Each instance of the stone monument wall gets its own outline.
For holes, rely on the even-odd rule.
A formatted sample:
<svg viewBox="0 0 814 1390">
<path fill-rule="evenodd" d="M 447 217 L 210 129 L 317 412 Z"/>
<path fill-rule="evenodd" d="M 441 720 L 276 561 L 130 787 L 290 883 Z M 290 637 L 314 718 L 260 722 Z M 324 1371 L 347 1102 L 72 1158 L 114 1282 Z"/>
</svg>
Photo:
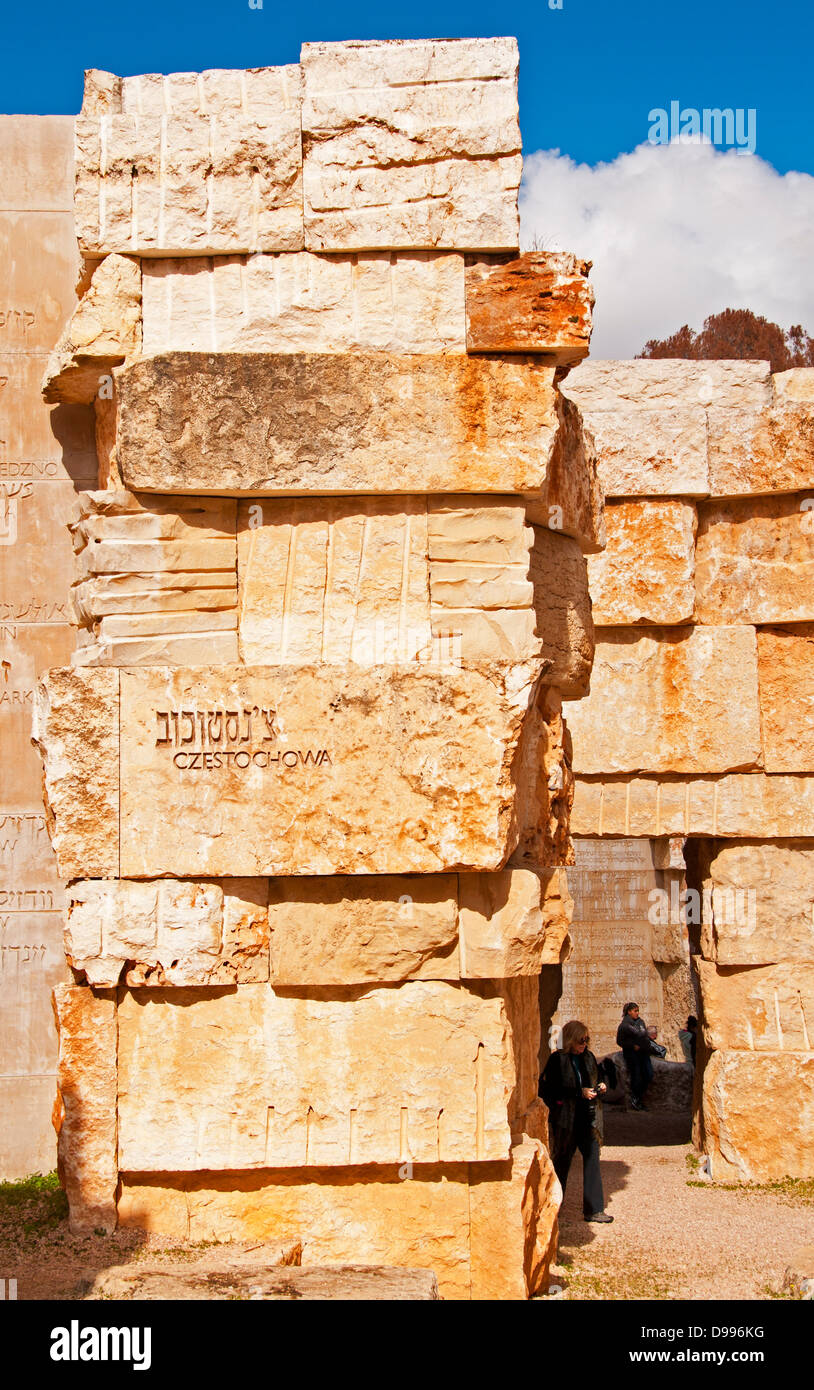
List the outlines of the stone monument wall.
<svg viewBox="0 0 814 1390">
<path fill-rule="evenodd" d="M 53 986 L 68 977 L 62 946 L 63 891 L 44 821 L 41 763 L 30 741 L 36 682 L 49 667 L 67 662 L 75 645 L 69 602 L 73 563 L 67 524 L 74 517 L 77 488 L 93 486 L 96 470 L 92 412 L 87 406 L 46 406 L 39 387 L 49 354 L 74 303 L 79 266 L 73 218 L 73 122 L 69 117 L 1 116 L 0 121 L 0 669 L 0 743 L 3 751 L 0 802 L 0 1024 L 3 1040 L 0 1067 L 0 1180 L 15 1180 L 35 1171 L 51 1172 L 57 1156 L 51 1120 L 57 1048 L 50 995 Z"/>
<path fill-rule="evenodd" d="M 596 440 L 600 475 L 606 496 L 607 549 L 588 561 L 597 644 L 589 698 L 570 709 L 577 781 L 572 827 L 577 835 L 608 840 L 603 851 L 630 838 L 686 840 L 688 898 L 667 920 L 669 930 L 689 929 L 703 1014 L 697 1142 L 711 1157 L 714 1177 L 756 1179 L 811 1175 L 814 1120 L 814 632 L 814 369 L 797 369 L 775 375 L 761 362 L 636 361 L 587 363 L 571 374 L 563 389 L 579 405 Z"/>
<path fill-rule="evenodd" d="M 99 477 L 72 526 L 77 653 L 40 684 L 35 735 L 42 754 L 49 826 L 66 890 L 65 947 L 74 983 L 56 988 L 60 1044 L 59 1157 L 74 1229 L 122 1224 L 202 1238 L 300 1238 L 306 1260 L 431 1266 L 446 1297 L 526 1297 L 542 1285 L 555 1241 L 559 1190 L 546 1149 L 546 1112 L 537 1098 L 540 973 L 562 959 L 571 911 L 564 866 L 570 861 L 571 749 L 561 701 L 586 692 L 594 652 L 585 558 L 605 543 L 592 440 L 558 384 L 588 349 L 592 298 L 585 265 L 566 255 L 518 255 L 517 193 L 521 168 L 514 40 L 471 41 L 304 45 L 301 64 L 283 69 L 124 78 L 90 72 L 76 132 L 76 213 L 85 291 L 46 368 L 45 399 L 94 406 Z"/>
</svg>

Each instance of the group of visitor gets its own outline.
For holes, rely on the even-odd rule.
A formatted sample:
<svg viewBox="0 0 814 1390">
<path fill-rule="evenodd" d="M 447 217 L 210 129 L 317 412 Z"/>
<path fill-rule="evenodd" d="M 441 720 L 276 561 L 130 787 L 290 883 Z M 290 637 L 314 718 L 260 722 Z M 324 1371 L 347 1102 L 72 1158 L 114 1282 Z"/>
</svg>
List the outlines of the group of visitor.
<svg viewBox="0 0 814 1390">
<path fill-rule="evenodd" d="M 573 1019 L 563 1027 L 561 1047 L 551 1054 L 539 1082 L 538 1091 L 549 1111 L 549 1131 L 552 1162 L 564 1193 L 572 1159 L 578 1148 L 583 1158 L 583 1216 L 585 1221 L 603 1224 L 613 1222 L 613 1216 L 606 1212 L 599 1161 L 603 1125 L 601 1099 L 617 1085 L 616 1068 L 610 1057 L 599 1062 L 589 1048 L 590 1037 L 586 1024 Z M 666 1049 L 657 1042 L 657 1030 L 643 1022 L 637 1002 L 625 1003 L 616 1038 L 617 1045 L 621 1048 L 630 1084 L 632 1110 L 645 1111 L 644 1098 L 653 1077 L 652 1056 L 665 1057 Z M 679 1034 L 685 1058 L 695 1064 L 697 1018 L 690 1016 L 684 1029 Z"/>
</svg>

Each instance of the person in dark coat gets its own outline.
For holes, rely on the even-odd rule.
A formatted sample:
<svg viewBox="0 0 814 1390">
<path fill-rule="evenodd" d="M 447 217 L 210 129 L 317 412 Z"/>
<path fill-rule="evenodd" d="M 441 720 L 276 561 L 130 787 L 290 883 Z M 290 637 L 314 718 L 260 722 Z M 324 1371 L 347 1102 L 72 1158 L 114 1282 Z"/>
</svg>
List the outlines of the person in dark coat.
<svg viewBox="0 0 814 1390">
<path fill-rule="evenodd" d="M 622 1020 L 617 1031 L 616 1040 L 617 1046 L 621 1047 L 629 1076 L 632 1095 L 632 1110 L 645 1110 L 643 1102 L 644 1095 L 653 1078 L 653 1070 L 650 1058 L 651 1047 L 646 1023 L 640 1018 L 638 1003 L 630 1002 L 624 1005 Z"/>
<path fill-rule="evenodd" d="M 577 1019 L 563 1026 L 562 1048 L 550 1056 L 539 1082 L 538 1091 L 549 1110 L 549 1126 L 552 1161 L 564 1194 L 572 1158 L 578 1147 L 583 1158 L 583 1217 L 588 1222 L 610 1223 L 614 1218 L 605 1212 L 599 1157 L 602 1121 L 599 1099 L 607 1088 L 600 1075 L 596 1058 L 588 1049 L 589 1036 L 587 1026 Z"/>
</svg>

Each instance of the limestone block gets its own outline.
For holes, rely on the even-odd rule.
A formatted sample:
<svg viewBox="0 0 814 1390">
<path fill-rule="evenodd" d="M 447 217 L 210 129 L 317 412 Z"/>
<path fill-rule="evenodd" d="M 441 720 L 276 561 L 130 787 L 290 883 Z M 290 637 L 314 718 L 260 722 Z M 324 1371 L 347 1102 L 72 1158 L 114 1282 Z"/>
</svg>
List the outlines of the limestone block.
<svg viewBox="0 0 814 1390">
<path fill-rule="evenodd" d="M 460 910 L 460 972 L 463 979 L 499 979 L 525 975 L 537 977 L 543 964 L 559 961 L 563 944 L 567 937 L 573 903 L 567 888 L 565 870 L 556 868 L 541 872 L 518 868 L 491 874 L 459 874 Z"/>
<path fill-rule="evenodd" d="M 78 670 L 61 668 L 50 670 L 39 685 L 35 707 L 33 738 L 42 756 L 47 820 L 61 878 L 119 876 L 119 672 L 112 670 Z"/>
<path fill-rule="evenodd" d="M 588 693 L 594 654 L 594 628 L 585 559 L 576 540 L 535 525 L 529 575 L 533 588 L 536 631 L 542 642 L 543 657 L 552 663 L 544 678 L 547 683 L 555 686 L 565 698 L 580 698 Z"/>
<path fill-rule="evenodd" d="M 696 958 L 703 1003 L 703 1028 L 705 1044 L 711 1049 L 732 1049 L 751 1052 L 811 1052 L 809 1026 L 814 1017 L 814 962 L 805 965 L 787 960 L 767 966 L 732 968 Z"/>
<path fill-rule="evenodd" d="M 69 116 L 2 115 L 0 121 L 0 206 L 5 209 L 28 211 L 44 210 L 70 212 L 73 204 L 73 119 Z"/>
<path fill-rule="evenodd" d="M 38 742 L 45 748 L 46 782 L 62 876 L 117 876 L 118 819 L 121 814 L 121 873 L 123 877 L 435 872 L 461 867 L 490 870 L 501 867 L 519 841 L 548 835 L 551 822 L 559 826 L 563 752 L 560 716 L 538 710 L 534 668 L 429 670 L 304 667 L 143 668 L 121 672 L 121 709 L 118 700 L 119 672 L 101 669 L 50 672 L 39 722 Z M 166 825 L 184 825 L 184 835 L 167 836 Z M 513 808 L 516 786 L 524 814 L 518 819 Z"/>
<path fill-rule="evenodd" d="M 562 1199 L 562 1192 L 546 1149 L 539 1140 L 527 1138 L 512 1146 L 511 1157 L 506 1163 L 483 1165 L 477 1169 L 471 1167 L 470 1210 L 470 1231 L 472 1298 L 479 1300 L 523 1300 L 546 1289 L 549 1267 L 556 1253 L 558 1209 Z"/>
<path fill-rule="evenodd" d="M 0 263 L 2 267 L 2 295 L 0 299 L 0 352 L 49 353 L 58 339 L 63 324 L 75 307 L 74 286 L 78 271 L 78 255 L 70 211 L 0 211 Z M 0 138 L 7 129 L 6 119 L 0 127 Z M 48 194 L 41 188 L 44 203 Z M 16 208 L 23 208 L 23 197 Z M 9 186 L 4 183 L 3 194 Z"/>
<path fill-rule="evenodd" d="M 306 246 L 313 250 L 344 250 L 448 247 L 478 250 L 516 249 L 518 242 L 517 196 L 522 166 L 516 89 L 518 57 L 514 38 L 426 41 L 307 43 L 302 46 L 303 97 L 302 120 Z"/>
<path fill-rule="evenodd" d="M 531 608 L 534 592 L 528 577 L 528 564 L 507 564 L 491 565 L 481 562 L 431 562 L 429 575 L 431 600 L 436 607 L 467 608 L 486 610 L 519 609 Z"/>
<path fill-rule="evenodd" d="M 770 1182 L 776 1179 L 811 1177 L 811 1137 L 814 1126 L 814 1058 L 810 1051 L 761 1052 L 721 1050 L 712 1053 L 704 1070 L 702 1106 L 707 1152 L 711 1160 L 711 1175 L 715 1180 Z"/>
<path fill-rule="evenodd" d="M 159 881 L 95 880 L 74 883 L 68 891 L 65 948 L 75 970 L 84 970 L 89 984 L 114 986 L 124 978 L 132 985 L 206 986 L 269 980 L 267 890 L 266 880 L 221 880 L 218 884 L 164 879 Z"/>
<path fill-rule="evenodd" d="M 549 354 L 558 364 L 573 365 L 588 355 L 592 325 L 593 290 L 587 278 L 592 264 L 567 253 L 557 252 L 528 252 L 513 260 L 496 264 L 487 260 L 471 260 L 466 269 L 466 351 L 533 352 Z"/>
<path fill-rule="evenodd" d="M 703 955 L 722 966 L 759 965 L 780 962 L 814 963 L 814 842 L 788 839 L 781 843 L 755 844 L 740 842 L 720 847 L 708 868 L 702 944 Z M 775 832 L 770 823 L 763 832 L 766 838 Z"/>
<path fill-rule="evenodd" d="M 587 774 L 637 771 L 703 773 L 745 769 L 761 765 L 761 749 L 757 683 L 757 651 L 754 627 L 649 629 L 645 632 L 616 629 L 600 629 L 591 679 L 591 696 L 571 708 L 569 723 L 574 742 L 576 771 Z"/>
<path fill-rule="evenodd" d="M 560 430 L 552 368 L 535 358 L 483 359 L 457 355 L 361 353 L 352 354 L 223 354 L 173 353 L 142 360 L 119 370 L 118 456 L 125 484 L 134 490 L 259 495 L 368 493 L 541 492 Z M 574 458 L 563 458 L 562 471 L 574 470 Z M 578 470 L 570 488 L 583 487 Z"/>
<path fill-rule="evenodd" d="M 415 980 L 396 989 L 360 987 L 324 999 L 279 995 L 265 985 L 245 985 L 235 991 L 216 995 L 170 991 L 126 992 L 118 1006 L 119 1167 L 128 1172 L 203 1170 L 502 1159 L 509 1155 L 508 1103 L 515 1087 L 515 1060 L 505 1006 L 500 996 L 483 1000 L 457 985 Z"/>
<path fill-rule="evenodd" d="M 124 1174 L 118 1209 L 119 1225 L 197 1241 L 269 1241 L 277 1245 L 301 1243 L 305 1265 L 364 1261 L 435 1271 L 443 1299 L 469 1299 L 471 1295 L 470 1248 L 470 1193 L 468 1164 L 407 1164 L 346 1169 L 309 1167 L 304 1178 L 291 1169 L 261 1172 L 162 1175 Z"/>
<path fill-rule="evenodd" d="M 526 720 L 518 749 L 515 766 L 517 811 L 519 823 L 519 838 L 510 862 L 517 867 L 540 868 L 573 863 L 573 852 L 569 827 L 573 788 L 571 738 L 562 715 L 562 699 L 556 690 L 543 684 Z"/>
<path fill-rule="evenodd" d="M 577 539 L 584 553 L 593 554 L 602 549 L 606 541 L 602 485 L 598 470 L 597 453 L 594 437 L 578 407 L 563 395 L 558 395 L 556 405 L 559 418 L 559 429 L 549 464 L 544 487 L 537 496 L 526 495 L 526 520 Z"/>
<path fill-rule="evenodd" d="M 805 385 L 806 376 L 796 375 L 789 381 L 782 382 L 769 408 L 710 409 L 708 420 L 711 494 L 720 497 L 792 492 L 814 485 L 814 398 Z"/>
<path fill-rule="evenodd" d="M 772 379 L 774 388 L 774 403 L 785 401 L 814 402 L 814 369 L 810 368 L 794 368 L 781 373 L 774 374 Z"/>
<path fill-rule="evenodd" d="M 238 517 L 238 553 L 241 655 L 246 662 L 290 664 L 328 662 L 363 665 L 411 662 L 431 656 L 426 498 L 417 497 L 362 499 L 283 499 L 266 502 L 240 502 Z"/>
<path fill-rule="evenodd" d="M 742 410 L 745 406 L 768 407 L 772 402 L 772 378 L 768 362 L 737 360 L 696 361 L 672 359 L 635 359 L 625 361 L 589 360 L 570 373 L 564 387 L 565 393 L 582 405 L 587 413 L 597 410 L 619 410 L 621 401 L 625 409 L 664 409 L 681 405 L 724 406 Z"/>
<path fill-rule="evenodd" d="M 421 876 L 278 878 L 269 880 L 269 921 L 271 932 L 271 979 L 274 986 L 337 985 L 417 979 L 459 979 L 460 972 L 458 953 L 458 882 L 456 874 L 437 874 Z"/>
<path fill-rule="evenodd" d="M 175 351 L 264 352 L 344 352 L 370 350 L 397 352 L 463 352 L 465 347 L 464 258 L 460 253 L 411 253 L 364 252 L 338 256 L 301 252 L 275 255 L 147 260 L 143 263 L 144 353 L 149 356 Z"/>
<path fill-rule="evenodd" d="M 512 497 L 480 499 L 464 494 L 457 496 L 427 498 L 428 555 L 431 562 L 466 560 L 491 564 L 528 563 L 529 552 L 534 543 L 534 534 L 525 523 L 525 509 L 521 500 Z"/>
<path fill-rule="evenodd" d="M 129 622 L 141 615 L 168 615 L 172 613 L 218 613 L 227 611 L 236 616 L 237 592 L 234 573 L 227 571 L 207 571 L 177 572 L 97 576 L 75 585 L 72 594 L 72 602 L 80 622 L 90 627 L 97 620 L 104 620 L 106 615 L 121 614 Z M 130 630 L 136 633 L 137 625 Z M 213 629 L 219 625 L 213 621 Z"/>
<path fill-rule="evenodd" d="M 814 624 L 807 624 L 794 628 L 769 628 L 758 632 L 758 670 L 764 757 L 767 772 L 814 772 Z"/>
<path fill-rule="evenodd" d="M 572 834 L 657 836 L 668 834 L 769 838 L 803 836 L 814 837 L 814 776 L 767 775 L 760 773 L 714 777 L 631 777 L 578 779 L 571 823 Z"/>
<path fill-rule="evenodd" d="M 113 992 L 96 992 L 85 986 L 57 985 L 53 997 L 59 1037 L 58 1091 L 53 1120 L 57 1129 L 60 1179 L 68 1195 L 71 1231 L 84 1235 L 99 1227 L 110 1233 L 116 1224 L 117 1150 L 116 1113 L 116 1004 Z"/>
<path fill-rule="evenodd" d="M 103 377 L 109 375 L 113 367 L 140 354 L 141 346 L 141 273 L 138 261 L 130 257 L 113 254 L 106 257 L 96 269 L 89 287 L 62 333 L 49 359 L 43 383 L 43 395 L 47 402 L 91 403 L 95 399 Z"/>
<path fill-rule="evenodd" d="M 80 247 L 85 254 L 128 253 L 149 256 L 301 250 L 303 243 L 299 69 L 293 66 L 242 73 L 184 74 L 123 79 L 119 106 L 113 89 L 106 114 L 99 115 L 92 92 L 75 123 L 76 192 L 75 211 Z"/>
<path fill-rule="evenodd" d="M 760 624 L 814 620 L 814 513 L 806 507 L 807 497 L 775 497 L 707 503 L 700 508 L 696 557 L 697 618 L 701 623 L 714 624 L 748 621 Z"/>
<path fill-rule="evenodd" d="M 5 381 L 0 393 L 0 483 L 70 479 L 78 485 L 96 485 L 97 465 L 93 412 L 85 406 L 64 405 L 48 408 L 42 402 L 41 383 L 47 360 L 46 354 L 13 351 L 0 354 L 0 378 Z"/>
<path fill-rule="evenodd" d="M 593 605 L 594 623 L 606 626 L 648 624 L 672 625 L 692 622 L 695 602 L 695 536 L 697 525 L 696 508 L 690 503 L 677 499 L 611 501 L 605 508 L 607 543 L 604 552 L 588 557 L 588 579 Z"/>
<path fill-rule="evenodd" d="M 270 1248 L 256 1250 L 239 1264 L 232 1252 L 209 1252 L 182 1266 L 144 1260 L 135 1265 L 114 1266 L 95 1277 L 88 1298 L 149 1301 L 206 1300 L 319 1301 L 415 1301 L 440 1299 L 436 1277 L 431 1271 L 352 1264 L 301 1268 L 290 1265 L 292 1251 Z"/>
<path fill-rule="evenodd" d="M 641 497 L 651 495 L 682 495 L 690 497 L 703 497 L 709 494 L 707 455 L 706 415 L 702 407 L 689 405 L 660 409 L 585 410 L 585 421 L 595 438 L 600 481 L 606 497 Z"/>
<path fill-rule="evenodd" d="M 536 633 L 536 620 L 533 608 L 484 610 L 478 609 L 461 609 L 432 605 L 430 611 L 430 622 L 433 639 L 432 656 L 443 663 L 446 656 L 454 663 L 463 659 L 467 661 L 508 662 L 532 660 L 540 656 L 541 650 L 540 640 Z"/>
</svg>

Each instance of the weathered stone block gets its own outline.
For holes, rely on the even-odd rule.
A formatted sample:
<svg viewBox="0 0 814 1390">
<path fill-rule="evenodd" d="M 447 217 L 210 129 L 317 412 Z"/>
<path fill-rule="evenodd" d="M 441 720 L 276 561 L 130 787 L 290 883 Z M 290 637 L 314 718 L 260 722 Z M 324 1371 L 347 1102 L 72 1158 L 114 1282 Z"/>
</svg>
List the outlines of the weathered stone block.
<svg viewBox="0 0 814 1390">
<path fill-rule="evenodd" d="M 814 623 L 788 629 L 766 629 L 758 632 L 758 670 L 764 758 L 767 772 L 814 772 Z"/>
<path fill-rule="evenodd" d="M 459 986 L 422 980 L 393 989 L 346 989 L 344 998 L 283 997 L 264 985 L 245 985 L 233 993 L 127 992 L 118 1005 L 119 1165 L 125 1171 L 171 1171 L 478 1160 L 507 1158 L 509 1150 L 508 1104 L 515 1085 L 515 1064 L 505 1008 L 501 998 L 481 999 Z"/>
<path fill-rule="evenodd" d="M 581 698 L 588 692 L 594 656 L 594 628 L 586 562 L 576 541 L 535 525 L 529 575 L 533 588 L 536 631 L 542 643 L 543 657 L 552 663 L 544 678 L 547 683 L 555 686 L 565 699 Z"/>
<path fill-rule="evenodd" d="M 636 359 L 616 361 L 591 359 L 569 374 L 565 387 L 566 393 L 580 403 L 588 414 L 595 410 L 618 410 L 621 402 L 624 409 L 665 409 L 680 405 L 725 406 L 741 410 L 746 406 L 767 407 L 772 403 L 772 379 L 769 363 L 740 360 L 719 360 Z"/>
<path fill-rule="evenodd" d="M 780 843 L 737 843 L 720 847 L 708 867 L 702 948 L 705 956 L 722 966 L 757 965 L 791 961 L 814 964 L 814 841 L 788 839 Z M 775 827 L 768 823 L 763 832 L 766 838 L 775 834 Z"/>
<path fill-rule="evenodd" d="M 301 61 L 304 85 L 302 120 L 306 246 L 313 250 L 341 250 L 451 247 L 478 250 L 516 249 L 518 242 L 517 194 L 521 173 L 521 144 L 517 113 L 517 44 L 513 38 L 426 41 L 307 43 L 302 46 Z"/>
<path fill-rule="evenodd" d="M 702 1108 L 707 1151 L 711 1160 L 711 1176 L 716 1180 L 770 1182 L 776 1179 L 811 1177 L 811 1135 L 814 1124 L 814 1056 L 809 1052 L 792 1051 L 762 1052 L 722 1050 L 713 1052 L 704 1070 Z M 770 1121 L 780 1105 L 782 1112 L 776 1123 Z"/>
<path fill-rule="evenodd" d="M 59 1037 L 58 1094 L 53 1118 L 57 1129 L 60 1177 L 69 1199 L 71 1230 L 82 1235 L 99 1227 L 111 1232 L 116 1224 L 117 1152 L 116 1099 L 117 1053 L 115 995 L 111 992 L 95 992 L 87 987 L 56 986 L 53 997 Z"/>
<path fill-rule="evenodd" d="M 464 258 L 460 253 L 403 252 L 365 252 L 336 256 L 300 252 L 287 254 L 144 261 L 143 266 L 144 322 L 144 354 L 150 356 L 175 351 L 263 352 L 344 352 L 368 350 L 395 352 L 463 352 L 465 347 Z"/>
<path fill-rule="evenodd" d="M 505 1300 L 529 1298 L 545 1289 L 549 1267 L 556 1253 L 557 1235 L 557 1212 L 562 1199 L 562 1192 L 546 1149 L 539 1140 L 529 1138 L 513 1145 L 508 1163 L 470 1167 L 470 1210 L 471 1298 L 479 1300 Z"/>
<path fill-rule="evenodd" d="M 528 252 L 511 261 L 499 263 L 472 260 L 466 268 L 466 346 L 468 352 L 535 352 L 548 354 L 559 364 L 573 365 L 588 355 L 592 325 L 593 290 L 587 278 L 591 265 L 568 253 Z"/>
<path fill-rule="evenodd" d="M 671 498 L 657 500 L 635 500 L 609 503 L 605 510 L 607 544 L 604 552 L 588 557 L 588 579 L 593 606 L 593 623 L 606 626 L 646 624 L 671 625 L 692 622 L 695 602 L 695 555 L 696 509 L 691 503 Z"/>
<path fill-rule="evenodd" d="M 786 960 L 781 963 L 764 966 L 729 967 L 695 958 L 701 986 L 704 1038 L 708 1048 L 754 1052 L 812 1052 L 808 1021 L 814 1017 L 814 961 L 804 965 Z"/>
<path fill-rule="evenodd" d="M 814 776 L 768 775 L 760 773 L 714 777 L 632 777 L 577 779 L 571 827 L 573 834 L 658 836 L 668 834 L 766 838 L 804 836 L 814 837 Z"/>
<path fill-rule="evenodd" d="M 592 554 L 602 549 L 606 541 L 603 491 L 597 465 L 597 453 L 593 435 L 575 404 L 562 395 L 558 395 L 556 403 L 560 424 L 547 472 L 545 483 L 539 494 L 525 496 L 527 521 L 576 538 L 585 554 Z"/>
<path fill-rule="evenodd" d="M 119 370 L 118 460 L 127 486 L 144 491 L 271 495 L 365 493 L 538 492 L 544 487 L 559 428 L 553 370 L 535 358 L 504 360 L 418 354 L 216 354 L 176 353 L 143 360 Z"/>
<path fill-rule="evenodd" d="M 568 891 L 565 870 L 557 868 L 539 873 L 530 870 L 513 869 L 491 874 L 460 874 L 458 878 L 460 899 L 460 974 L 463 979 L 500 979 L 517 976 L 538 976 L 543 964 L 559 962 L 563 945 L 567 938 L 573 902 Z"/>
<path fill-rule="evenodd" d="M 48 823 L 61 877 L 117 877 L 119 870 L 119 672 L 114 670 L 51 669 L 37 690 L 33 737 L 43 760 L 44 785 Z"/>
<path fill-rule="evenodd" d="M 805 496 L 754 498 L 704 504 L 700 509 L 696 559 L 697 618 L 704 624 L 721 624 L 734 622 L 775 623 L 814 620 L 814 512 L 805 508 Z"/>
<path fill-rule="evenodd" d="M 795 374 L 790 382 L 775 376 L 774 384 L 781 383 L 769 408 L 745 408 L 745 403 L 738 409 L 710 408 L 708 417 L 710 478 L 710 490 L 713 496 L 724 497 L 797 491 L 814 485 L 814 399 L 803 385 L 804 376 Z"/>
<path fill-rule="evenodd" d="M 43 383 L 43 395 L 47 402 L 91 403 L 114 366 L 139 355 L 141 348 L 141 272 L 138 261 L 130 257 L 113 254 L 106 257 L 96 269 L 90 285 L 63 331 L 49 359 Z"/>
<path fill-rule="evenodd" d="M 576 771 L 587 774 L 638 771 L 700 773 L 720 772 L 761 766 L 761 748 L 757 682 L 757 648 L 754 628 L 744 627 L 652 629 L 642 633 L 621 629 L 602 629 L 598 635 L 589 697 L 571 708 L 568 720 L 574 742 Z"/>
</svg>

